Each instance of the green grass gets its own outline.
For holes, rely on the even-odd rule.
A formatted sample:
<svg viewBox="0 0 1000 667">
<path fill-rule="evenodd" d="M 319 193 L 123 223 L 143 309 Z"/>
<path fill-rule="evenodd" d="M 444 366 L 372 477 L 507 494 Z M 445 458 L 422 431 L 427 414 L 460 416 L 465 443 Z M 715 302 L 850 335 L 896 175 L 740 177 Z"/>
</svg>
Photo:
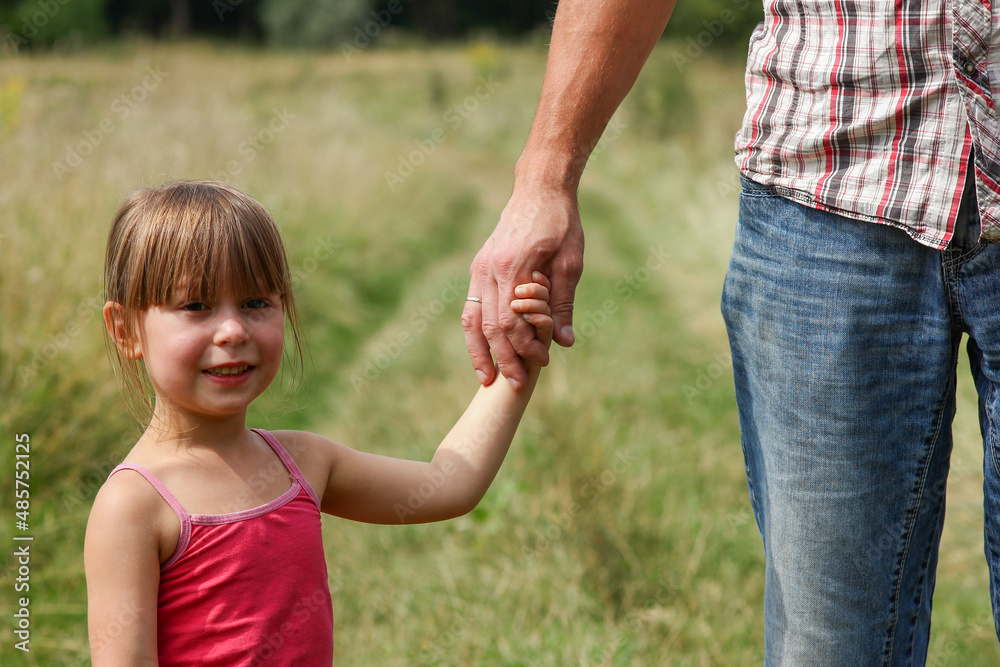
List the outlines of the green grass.
<svg viewBox="0 0 1000 667">
<path fill-rule="evenodd" d="M 281 225 L 293 268 L 309 354 L 303 379 L 286 378 L 252 410 L 254 426 L 311 429 L 368 451 L 426 459 L 476 388 L 458 323 L 470 263 L 509 195 L 512 168 L 528 129 L 544 66 L 543 48 L 488 45 L 363 53 L 277 54 L 194 45 L 127 44 L 71 57 L 37 56 L 6 61 L 0 83 L 0 457 L 12 461 L 15 433 L 29 433 L 32 445 L 31 653 L 13 649 L 12 476 L 4 473 L 0 496 L 11 510 L 0 526 L 4 568 L 0 586 L 0 664 L 86 665 L 86 603 L 81 544 L 89 506 L 102 480 L 138 435 L 115 389 L 98 318 L 104 237 L 121 196 L 137 185 L 229 172 L 234 182 L 265 202 Z M 705 58 L 679 72 L 665 44 L 655 54 L 582 181 L 581 206 L 587 232 L 586 271 L 577 296 L 577 347 L 555 351 L 504 468 L 480 507 L 466 518 L 424 527 L 377 527 L 325 518 L 325 536 L 335 614 L 338 665 L 745 665 L 761 663 L 763 558 L 746 491 L 725 335 L 717 305 L 735 222 L 736 194 L 731 140 L 742 115 L 742 65 Z M 963 374 L 947 522 L 939 569 L 930 664 L 992 665 L 1000 659 L 991 622 L 981 530 L 981 455 L 973 390 Z M 112 126 L 77 167 L 58 178 L 54 167 L 108 119 Z M 482 84 L 482 76 L 498 85 L 465 117 L 454 115 Z M 398 170 L 409 159 L 413 171 L 391 190 L 385 175 Z M 161 68 L 163 81 L 140 93 L 147 67 Z M 435 148 L 416 165 L 410 154 L 431 137 Z M 278 112 L 289 120 L 279 132 L 263 132 Z"/>
</svg>

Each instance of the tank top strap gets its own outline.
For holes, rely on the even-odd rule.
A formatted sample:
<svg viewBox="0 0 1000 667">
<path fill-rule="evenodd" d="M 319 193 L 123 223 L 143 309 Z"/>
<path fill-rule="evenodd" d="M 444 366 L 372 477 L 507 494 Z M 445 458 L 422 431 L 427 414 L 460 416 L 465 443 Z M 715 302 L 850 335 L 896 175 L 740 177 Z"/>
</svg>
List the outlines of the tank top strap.
<svg viewBox="0 0 1000 667">
<path fill-rule="evenodd" d="M 180 533 L 176 547 L 170 558 L 161 565 L 161 571 L 166 569 L 174 563 L 183 553 L 187 548 L 191 535 L 191 517 L 179 502 L 153 473 L 144 467 L 136 464 L 123 463 L 115 467 L 108 476 L 109 478 L 122 470 L 131 470 L 141 475 L 147 480 L 174 511 L 180 522 Z"/>
<path fill-rule="evenodd" d="M 305 478 L 291 456 L 276 438 L 266 430 L 253 428 L 252 431 L 262 436 L 268 444 L 280 459 L 287 469 L 292 478 L 299 482 L 300 486 L 304 489 L 316 505 L 318 509 L 321 509 L 321 503 L 315 491 L 309 482 Z"/>
</svg>

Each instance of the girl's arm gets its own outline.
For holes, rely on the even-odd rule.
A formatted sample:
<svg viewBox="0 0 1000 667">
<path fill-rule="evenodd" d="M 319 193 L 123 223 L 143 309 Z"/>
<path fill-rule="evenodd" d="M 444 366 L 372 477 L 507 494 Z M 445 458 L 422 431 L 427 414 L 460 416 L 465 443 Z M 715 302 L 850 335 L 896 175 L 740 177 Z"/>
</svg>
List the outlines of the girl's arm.
<svg viewBox="0 0 1000 667">
<path fill-rule="evenodd" d="M 323 512 L 358 521 L 383 524 L 428 522 L 449 519 L 469 512 L 477 505 L 493 480 L 506 454 L 538 377 L 539 368 L 530 363 L 526 386 L 517 392 L 506 382 L 496 382 L 480 388 L 465 412 L 441 443 L 430 462 L 410 461 L 360 452 L 313 434 L 285 432 L 278 437 L 293 451 L 302 452 L 306 459 L 328 466 L 325 484 L 316 489 L 321 496 Z M 536 273 L 535 282 L 521 287 L 517 293 L 523 297 L 511 305 L 536 327 L 546 345 L 551 340 L 552 322 L 548 307 L 548 280 Z"/>
<path fill-rule="evenodd" d="M 111 666 L 144 667 L 157 665 L 156 614 L 159 579 L 162 506 L 166 505 L 145 480 L 133 473 L 123 471 L 113 476 L 98 493 L 87 525 L 84 552 L 88 594 L 88 622 L 91 657 L 94 667 Z"/>
</svg>

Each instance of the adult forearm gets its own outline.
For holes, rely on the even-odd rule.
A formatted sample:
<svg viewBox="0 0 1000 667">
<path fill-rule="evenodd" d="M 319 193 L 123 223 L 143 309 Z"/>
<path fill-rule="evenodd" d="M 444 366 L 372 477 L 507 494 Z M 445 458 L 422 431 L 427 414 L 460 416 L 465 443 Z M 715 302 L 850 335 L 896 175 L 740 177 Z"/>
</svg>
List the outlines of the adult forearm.
<svg viewBox="0 0 1000 667">
<path fill-rule="evenodd" d="M 558 6 L 541 95 L 528 141 L 515 169 L 515 181 L 527 179 L 545 186 L 575 192 L 588 158 L 610 119 L 634 83 L 642 67 L 663 31 L 674 5 L 674 0 L 562 0 Z"/>
<path fill-rule="evenodd" d="M 525 377 L 524 360 L 547 365 L 548 350 L 535 339 L 534 332 L 507 307 L 513 297 L 513 288 L 533 271 L 542 271 L 551 282 L 550 303 L 554 324 L 554 340 L 565 347 L 573 344 L 572 314 L 575 291 L 583 269 L 584 236 L 576 199 L 580 178 L 589 157 L 612 115 L 630 90 L 664 28 L 674 5 L 674 0 L 561 0 L 557 12 L 542 91 L 528 140 L 516 166 L 513 192 L 494 230 L 470 265 L 470 294 L 482 298 L 481 306 L 466 304 L 463 318 L 468 351 L 481 383 L 488 386 L 497 376 L 494 364 L 515 387 L 521 387 Z"/>
</svg>

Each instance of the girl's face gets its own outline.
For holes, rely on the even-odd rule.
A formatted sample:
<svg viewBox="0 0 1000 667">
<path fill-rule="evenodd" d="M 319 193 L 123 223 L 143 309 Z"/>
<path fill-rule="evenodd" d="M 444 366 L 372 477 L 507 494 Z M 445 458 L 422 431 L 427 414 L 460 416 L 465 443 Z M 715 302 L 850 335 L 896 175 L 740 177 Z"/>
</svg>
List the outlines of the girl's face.
<svg viewBox="0 0 1000 667">
<path fill-rule="evenodd" d="M 156 411 L 166 416 L 175 411 L 197 418 L 245 415 L 247 406 L 268 387 L 275 377 L 280 366 L 284 339 L 284 313 L 280 294 L 237 296 L 222 292 L 214 302 L 203 301 L 180 290 L 171 302 L 144 310 L 139 317 L 139 352 L 156 393 Z"/>
</svg>

